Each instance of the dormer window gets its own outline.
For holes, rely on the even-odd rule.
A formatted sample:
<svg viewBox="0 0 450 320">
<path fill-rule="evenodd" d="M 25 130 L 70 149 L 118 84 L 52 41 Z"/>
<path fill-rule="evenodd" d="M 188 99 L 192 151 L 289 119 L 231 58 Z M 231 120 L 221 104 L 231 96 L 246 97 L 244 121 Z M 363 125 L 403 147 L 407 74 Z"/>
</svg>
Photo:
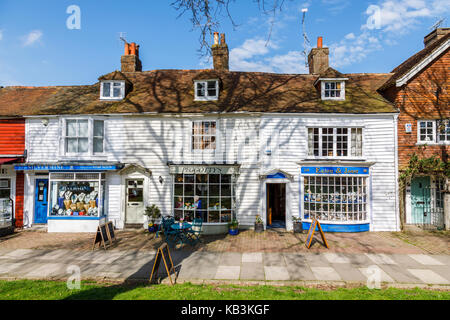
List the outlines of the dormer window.
<svg viewBox="0 0 450 320">
<path fill-rule="evenodd" d="M 322 100 L 345 100 L 345 79 L 320 79 L 321 81 L 321 96 Z"/>
<path fill-rule="evenodd" d="M 125 96 L 125 81 L 102 81 L 101 84 L 100 94 L 100 98 L 103 100 L 120 100 L 124 98 Z"/>
<path fill-rule="evenodd" d="M 218 100 L 219 92 L 219 84 L 218 80 L 203 80 L 199 81 L 195 81 L 194 86 L 195 84 L 195 100 L 199 101 Z"/>
</svg>

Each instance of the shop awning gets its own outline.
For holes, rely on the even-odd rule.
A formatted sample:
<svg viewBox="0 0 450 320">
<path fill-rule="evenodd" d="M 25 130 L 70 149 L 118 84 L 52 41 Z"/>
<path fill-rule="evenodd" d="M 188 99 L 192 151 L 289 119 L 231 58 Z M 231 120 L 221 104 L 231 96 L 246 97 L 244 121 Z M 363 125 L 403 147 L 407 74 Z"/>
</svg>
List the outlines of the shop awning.
<svg viewBox="0 0 450 320">
<path fill-rule="evenodd" d="M 0 158 L 0 165 L 3 164 L 4 164 L 17 161 L 20 158 Z"/>
</svg>

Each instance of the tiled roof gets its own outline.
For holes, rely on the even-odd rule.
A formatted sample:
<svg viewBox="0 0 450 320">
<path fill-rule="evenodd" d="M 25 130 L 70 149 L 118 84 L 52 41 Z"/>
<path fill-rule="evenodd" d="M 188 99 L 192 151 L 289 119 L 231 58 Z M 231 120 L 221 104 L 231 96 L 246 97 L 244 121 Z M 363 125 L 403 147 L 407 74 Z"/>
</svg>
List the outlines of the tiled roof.
<svg viewBox="0 0 450 320">
<path fill-rule="evenodd" d="M 126 78 L 131 84 L 124 100 L 118 101 L 100 101 L 99 82 L 93 85 L 64 87 L 37 87 L 33 88 L 17 87 L 8 87 L 0 89 L 0 116 L 51 115 L 82 114 L 149 113 L 208 113 L 247 112 L 300 113 L 386 113 L 398 111 L 378 93 L 377 89 L 390 78 L 391 74 L 343 74 L 344 77 L 349 79 L 346 84 L 346 101 L 321 101 L 319 89 L 313 85 L 318 75 L 298 74 L 279 74 L 252 72 L 219 72 L 208 68 L 208 70 L 162 70 L 127 73 L 114 72 L 100 77 L 101 80 Z M 220 79 L 220 95 L 218 101 L 194 101 L 194 80 Z"/>
<path fill-rule="evenodd" d="M 450 32 L 448 34 L 423 49 L 412 56 L 397 67 L 390 73 L 394 74 L 381 86 L 379 90 L 382 91 L 388 88 L 396 83 L 396 81 L 409 72 L 412 68 L 418 64 L 423 60 L 436 49 L 440 47 L 443 43 L 450 39 Z"/>
</svg>

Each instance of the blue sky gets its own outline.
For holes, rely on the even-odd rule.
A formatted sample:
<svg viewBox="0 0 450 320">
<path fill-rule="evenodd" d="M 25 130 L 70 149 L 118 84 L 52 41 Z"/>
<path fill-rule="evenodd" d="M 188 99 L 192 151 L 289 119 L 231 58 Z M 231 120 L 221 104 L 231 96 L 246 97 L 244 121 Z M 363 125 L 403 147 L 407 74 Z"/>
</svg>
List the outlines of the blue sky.
<svg viewBox="0 0 450 320">
<path fill-rule="evenodd" d="M 123 44 L 119 40 L 119 32 L 125 32 L 128 41 L 140 44 L 144 70 L 165 69 L 197 69 L 210 67 L 212 62 L 199 56 L 198 30 L 193 29 L 188 16 L 177 18 L 179 14 L 170 4 L 173 0 L 144 1 L 140 0 L 117 1 L 95 0 L 0 0 L 0 85 L 18 85 L 35 86 L 91 84 L 96 82 L 99 76 L 120 68 L 120 57 L 123 53 Z M 343 73 L 388 72 L 410 56 L 423 48 L 423 37 L 431 31 L 430 27 L 440 18 L 448 18 L 450 10 L 450 0 L 390 0 L 368 1 L 346 0 L 285 0 L 285 8 L 274 17 L 262 14 L 253 0 L 236 0 L 230 10 L 238 27 L 234 28 L 225 17 L 218 32 L 225 33 L 230 50 L 230 70 L 290 73 L 307 73 L 303 55 L 303 40 L 301 32 L 301 8 L 308 8 L 306 26 L 311 45 L 315 47 L 317 36 L 324 36 L 324 45 L 330 48 L 330 65 Z M 78 5 L 81 11 L 81 30 L 67 29 L 66 22 L 70 15 L 65 12 L 70 5 Z M 273 27 L 269 40 L 269 31 L 273 19 Z"/>
</svg>

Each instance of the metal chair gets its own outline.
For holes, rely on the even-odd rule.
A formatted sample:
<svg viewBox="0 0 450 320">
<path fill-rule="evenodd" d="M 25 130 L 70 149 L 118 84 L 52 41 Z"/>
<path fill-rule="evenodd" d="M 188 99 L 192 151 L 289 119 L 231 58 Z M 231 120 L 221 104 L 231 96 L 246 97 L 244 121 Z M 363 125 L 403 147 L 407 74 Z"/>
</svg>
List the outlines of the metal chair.
<svg viewBox="0 0 450 320">
<path fill-rule="evenodd" d="M 191 229 L 187 231 L 187 235 L 189 243 L 193 246 L 194 246 L 199 242 L 201 242 L 201 238 L 200 238 L 202 231 L 202 227 L 203 221 L 201 218 L 197 218 L 193 220 L 192 227 Z"/>
</svg>

